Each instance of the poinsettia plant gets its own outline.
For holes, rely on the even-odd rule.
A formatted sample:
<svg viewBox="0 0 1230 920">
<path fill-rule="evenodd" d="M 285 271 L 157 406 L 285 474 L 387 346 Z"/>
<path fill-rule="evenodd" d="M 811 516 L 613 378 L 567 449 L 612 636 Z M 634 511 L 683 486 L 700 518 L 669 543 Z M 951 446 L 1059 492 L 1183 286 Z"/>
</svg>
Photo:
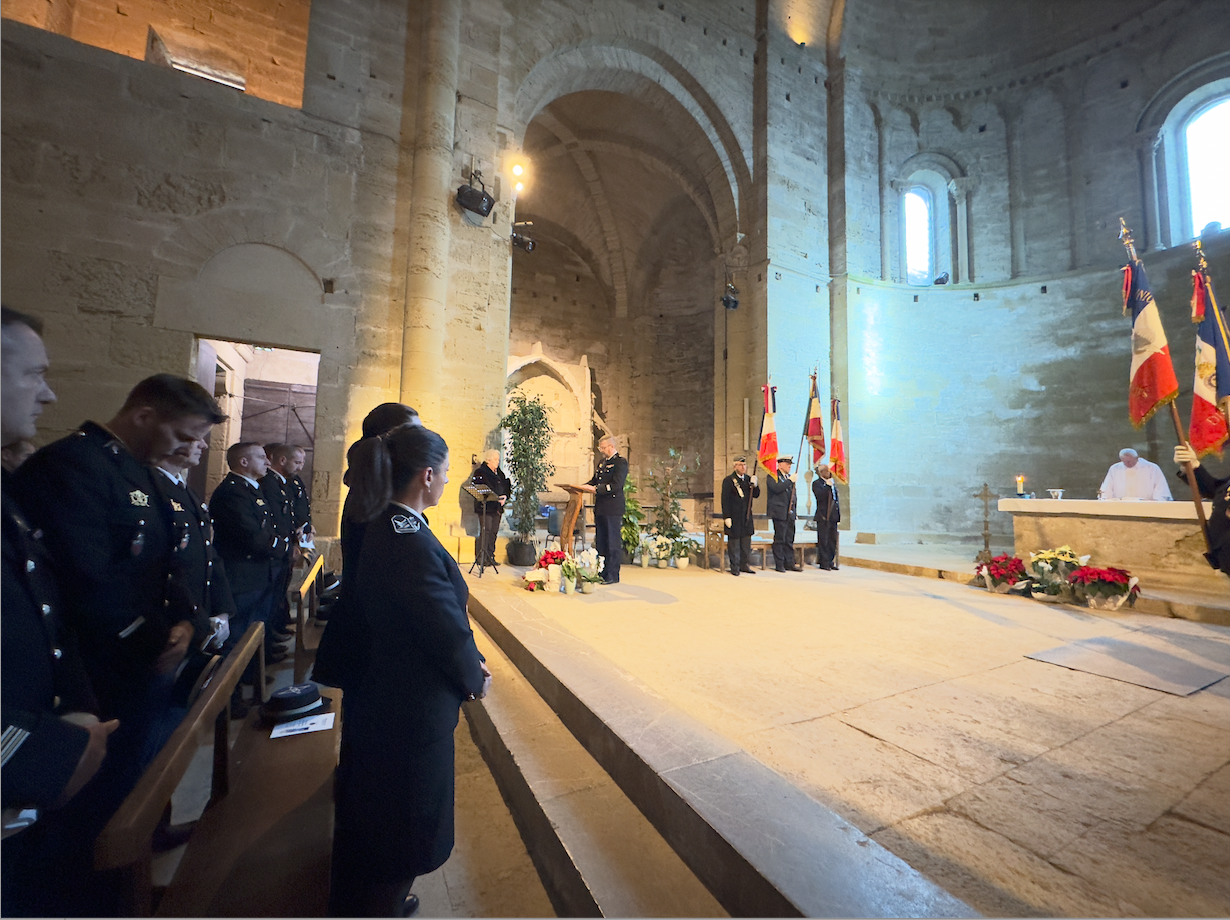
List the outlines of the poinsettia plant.
<svg viewBox="0 0 1230 920">
<path fill-rule="evenodd" d="M 550 564 L 562 565 L 567 557 L 567 553 L 561 550 L 547 550 L 541 555 L 537 561 L 537 567 L 541 569 L 547 569 Z"/>
<path fill-rule="evenodd" d="M 1018 557 L 1002 554 L 992 558 L 989 562 L 980 564 L 975 571 L 986 581 L 988 587 L 995 587 L 1001 584 L 1011 585 L 1026 577 L 1023 561 Z"/>
<path fill-rule="evenodd" d="M 1070 574 L 1068 578 L 1078 599 L 1084 600 L 1090 597 L 1100 598 L 1127 595 L 1127 602 L 1132 606 L 1139 593 L 1138 579 L 1125 570 L 1112 567 L 1100 568 L 1092 566 L 1082 565 Z"/>
<path fill-rule="evenodd" d="M 1090 556 L 1077 556 L 1070 546 L 1065 545 L 1054 549 L 1041 550 L 1030 555 L 1030 565 L 1034 582 L 1033 593 L 1054 596 L 1070 596 L 1072 589 L 1068 579 L 1074 571 L 1088 562 Z"/>
</svg>

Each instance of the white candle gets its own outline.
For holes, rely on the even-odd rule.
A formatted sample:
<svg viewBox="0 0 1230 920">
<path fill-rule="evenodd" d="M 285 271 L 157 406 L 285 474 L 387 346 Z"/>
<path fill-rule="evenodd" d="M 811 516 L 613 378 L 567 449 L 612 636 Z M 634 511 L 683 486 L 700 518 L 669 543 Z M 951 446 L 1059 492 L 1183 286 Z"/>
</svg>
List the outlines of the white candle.
<svg viewBox="0 0 1230 920">
<path fill-rule="evenodd" d="M 1019 474 L 1016 478 L 1017 488 L 1017 494 L 1024 494 L 1024 476 Z"/>
</svg>

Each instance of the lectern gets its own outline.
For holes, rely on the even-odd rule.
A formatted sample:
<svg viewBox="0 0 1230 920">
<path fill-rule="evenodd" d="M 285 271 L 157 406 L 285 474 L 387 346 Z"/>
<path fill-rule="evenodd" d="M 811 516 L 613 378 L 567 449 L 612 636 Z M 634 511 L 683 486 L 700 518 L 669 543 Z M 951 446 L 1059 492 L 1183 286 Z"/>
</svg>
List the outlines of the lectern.
<svg viewBox="0 0 1230 920">
<path fill-rule="evenodd" d="M 476 564 L 479 568 L 480 579 L 487 564 L 484 557 L 487 542 L 486 537 L 489 517 L 485 512 L 489 501 L 498 501 L 499 497 L 488 487 L 481 483 L 476 483 L 471 480 L 463 486 L 464 490 L 476 500 L 482 503 L 484 511 L 480 516 L 480 531 L 478 541 L 478 551 L 469 571 L 471 574 Z M 498 573 L 498 565 L 493 559 L 490 565 Z"/>
<path fill-rule="evenodd" d="M 578 485 L 559 483 L 554 484 L 569 493 L 569 498 L 561 524 L 560 532 L 561 546 L 565 546 L 565 540 L 569 541 L 566 545 L 569 552 L 573 549 L 574 533 L 576 524 L 581 512 L 583 496 L 589 494 L 589 490 Z M 582 549 L 585 545 L 584 531 L 582 532 Z"/>
</svg>

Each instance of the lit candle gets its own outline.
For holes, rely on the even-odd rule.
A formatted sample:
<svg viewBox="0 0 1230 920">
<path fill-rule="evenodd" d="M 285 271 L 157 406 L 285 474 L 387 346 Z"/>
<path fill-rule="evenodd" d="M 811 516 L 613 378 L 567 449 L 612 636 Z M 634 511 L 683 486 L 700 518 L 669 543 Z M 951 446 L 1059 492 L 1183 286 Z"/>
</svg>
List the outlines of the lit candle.
<svg viewBox="0 0 1230 920">
<path fill-rule="evenodd" d="M 1024 476 L 1019 474 L 1016 478 L 1017 490 L 1017 495 L 1024 494 Z"/>
</svg>

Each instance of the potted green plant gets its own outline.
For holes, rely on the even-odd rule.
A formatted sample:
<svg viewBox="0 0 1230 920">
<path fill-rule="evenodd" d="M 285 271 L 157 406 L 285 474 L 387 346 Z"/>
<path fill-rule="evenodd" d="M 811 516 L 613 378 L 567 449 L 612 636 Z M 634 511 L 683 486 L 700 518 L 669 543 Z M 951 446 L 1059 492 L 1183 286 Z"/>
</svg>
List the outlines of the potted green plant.
<svg viewBox="0 0 1230 920">
<path fill-rule="evenodd" d="M 1033 580 L 1031 587 L 1031 596 L 1037 600 L 1054 603 L 1071 602 L 1074 597 L 1073 590 L 1068 578 L 1070 574 L 1088 562 L 1090 556 L 1078 556 L 1067 544 L 1054 549 L 1043 550 L 1030 555 L 1030 567 Z"/>
<path fill-rule="evenodd" d="M 699 469 L 700 459 L 698 455 L 693 466 L 689 467 L 684 461 L 682 449 L 670 447 L 666 458 L 656 461 L 656 470 L 646 476 L 649 486 L 659 495 L 659 503 L 653 508 L 654 520 L 650 530 L 660 539 L 654 549 L 658 559 L 689 557 L 697 544 L 689 538 L 685 544 L 685 518 L 680 500 L 689 494 L 683 487 L 688 477 Z"/>
<path fill-rule="evenodd" d="M 633 556 L 641 545 L 642 533 L 642 526 L 646 516 L 639 500 L 635 497 L 638 489 L 634 478 L 630 476 L 625 479 L 624 487 L 625 507 L 621 528 L 621 543 L 625 556 L 623 563 L 631 564 Z"/>
<path fill-rule="evenodd" d="M 699 542 L 690 537 L 682 535 L 671 542 L 671 554 L 675 560 L 676 567 L 682 569 L 687 567 L 690 562 L 691 556 L 699 551 L 700 547 Z"/>
<path fill-rule="evenodd" d="M 508 462 L 515 485 L 509 508 L 509 525 L 517 536 L 508 545 L 508 560 L 511 565 L 529 566 L 534 564 L 536 556 L 534 540 L 539 505 L 538 493 L 546 489 L 548 476 L 554 474 L 554 466 L 545 459 L 554 432 L 549 418 L 549 408 L 536 396 L 530 397 L 515 391 L 509 397 L 507 414 L 500 420 L 500 427 L 508 433 L 510 444 Z"/>
<path fill-rule="evenodd" d="M 1116 610 L 1126 602 L 1130 606 L 1134 606 L 1135 600 L 1139 593 L 1138 579 L 1125 570 L 1112 567 L 1100 568 L 1086 565 L 1082 565 L 1071 573 L 1068 578 L 1077 599 L 1090 608 Z"/>
</svg>

